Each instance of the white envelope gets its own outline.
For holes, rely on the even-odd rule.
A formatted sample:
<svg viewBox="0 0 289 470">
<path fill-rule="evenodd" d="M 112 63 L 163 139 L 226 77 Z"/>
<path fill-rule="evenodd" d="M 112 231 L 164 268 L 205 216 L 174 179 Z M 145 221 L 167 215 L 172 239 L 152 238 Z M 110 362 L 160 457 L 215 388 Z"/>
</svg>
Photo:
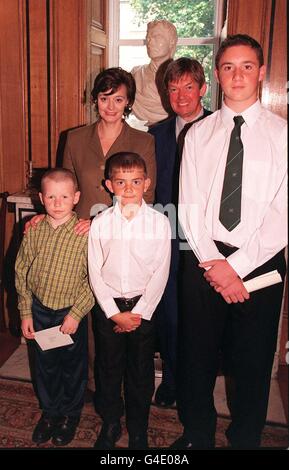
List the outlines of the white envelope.
<svg viewBox="0 0 289 470">
<path fill-rule="evenodd" d="M 42 330 L 35 333 L 35 339 L 43 351 L 71 344 L 75 343 L 74 342 L 69 334 L 63 334 L 60 330 L 61 325 Z"/>
</svg>

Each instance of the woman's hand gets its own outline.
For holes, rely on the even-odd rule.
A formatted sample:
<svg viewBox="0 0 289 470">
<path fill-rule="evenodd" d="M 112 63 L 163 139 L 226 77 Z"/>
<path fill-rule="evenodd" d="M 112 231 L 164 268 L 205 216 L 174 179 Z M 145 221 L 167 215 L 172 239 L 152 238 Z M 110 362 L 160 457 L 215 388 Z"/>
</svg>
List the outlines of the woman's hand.
<svg viewBox="0 0 289 470">
<path fill-rule="evenodd" d="M 34 216 L 31 219 L 25 223 L 24 234 L 27 234 L 28 230 L 32 227 L 32 228 L 36 228 L 36 227 L 41 220 L 45 217 L 45 214 L 38 214 Z"/>
<path fill-rule="evenodd" d="M 89 219 L 80 219 L 78 223 L 75 225 L 74 229 L 77 235 L 83 235 L 88 234 L 90 228 L 91 222 L 91 220 Z"/>
</svg>

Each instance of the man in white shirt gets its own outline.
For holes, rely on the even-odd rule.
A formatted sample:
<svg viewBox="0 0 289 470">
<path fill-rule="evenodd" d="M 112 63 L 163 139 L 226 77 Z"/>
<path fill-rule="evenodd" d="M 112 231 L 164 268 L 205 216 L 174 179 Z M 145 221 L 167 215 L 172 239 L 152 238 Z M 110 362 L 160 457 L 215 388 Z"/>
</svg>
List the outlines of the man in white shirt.
<svg viewBox="0 0 289 470">
<path fill-rule="evenodd" d="M 226 432 L 229 443 L 235 449 L 257 448 L 260 444 L 262 430 L 266 419 L 272 365 L 276 346 L 283 287 L 283 282 L 248 294 L 244 284 L 246 280 L 277 269 L 284 280 L 285 268 L 284 248 L 287 242 L 286 223 L 287 210 L 286 183 L 286 121 L 262 107 L 258 99 L 258 89 L 265 73 L 261 46 L 251 37 L 239 34 L 227 38 L 221 45 L 216 57 L 216 75 L 224 94 L 224 101 L 221 109 L 194 126 L 188 131 L 185 141 L 180 174 L 179 219 L 189 246 L 181 254 L 181 297 L 183 301 L 180 311 L 180 373 L 178 409 L 184 428 L 183 436 L 173 444 L 173 448 L 214 448 L 216 421 L 213 392 L 219 365 L 219 352 L 223 350 L 225 361 L 235 386 L 231 409 L 232 421 Z"/>
<path fill-rule="evenodd" d="M 121 391 L 122 380 L 124 379 L 124 390 L 126 417 L 130 449 L 147 449 L 147 430 L 150 405 L 154 389 L 154 365 L 155 331 L 153 313 L 163 293 L 168 277 L 170 263 L 171 233 L 168 218 L 147 206 L 143 199 L 143 193 L 148 189 L 150 182 L 146 175 L 145 161 L 136 153 L 121 152 L 111 156 L 107 163 L 108 178 L 105 183 L 109 190 L 117 199 L 116 204 L 93 219 L 89 236 L 88 262 L 90 282 L 99 307 L 94 311 L 96 331 L 96 408 L 103 420 L 102 429 L 95 444 L 95 448 L 105 450 L 113 449 L 121 433 L 120 420 L 124 407 Z"/>
</svg>

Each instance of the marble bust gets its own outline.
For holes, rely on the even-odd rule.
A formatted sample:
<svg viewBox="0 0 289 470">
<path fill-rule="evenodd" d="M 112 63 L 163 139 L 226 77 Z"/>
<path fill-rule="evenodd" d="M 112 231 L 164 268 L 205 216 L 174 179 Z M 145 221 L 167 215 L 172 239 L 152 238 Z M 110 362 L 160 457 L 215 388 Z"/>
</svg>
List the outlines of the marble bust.
<svg viewBox="0 0 289 470">
<path fill-rule="evenodd" d="M 136 83 L 136 96 L 132 111 L 137 118 L 142 121 L 146 121 L 147 125 L 150 125 L 167 118 L 168 114 L 164 108 L 156 84 L 156 74 L 161 64 L 173 58 L 176 49 L 177 39 L 177 32 L 175 26 L 167 20 L 155 20 L 148 23 L 147 28 L 146 41 L 147 53 L 151 60 L 149 64 L 142 65 L 134 67 L 131 72 L 135 79 Z"/>
</svg>

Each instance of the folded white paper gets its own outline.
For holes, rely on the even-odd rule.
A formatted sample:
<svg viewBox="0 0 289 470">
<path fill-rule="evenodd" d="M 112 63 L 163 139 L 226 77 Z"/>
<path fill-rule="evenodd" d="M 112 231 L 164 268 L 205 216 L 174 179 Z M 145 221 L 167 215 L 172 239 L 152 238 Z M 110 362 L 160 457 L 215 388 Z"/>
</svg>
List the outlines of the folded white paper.
<svg viewBox="0 0 289 470">
<path fill-rule="evenodd" d="M 69 334 L 63 334 L 60 330 L 60 325 L 54 327 L 42 330 L 35 333 L 35 339 L 43 351 L 68 345 L 74 343 L 74 342 Z"/>
<path fill-rule="evenodd" d="M 282 280 L 281 276 L 277 270 L 273 270 L 275 271 L 272 271 L 256 277 L 244 282 L 244 285 L 248 293 L 252 292 L 256 290 L 270 286 L 281 282 Z"/>
</svg>

